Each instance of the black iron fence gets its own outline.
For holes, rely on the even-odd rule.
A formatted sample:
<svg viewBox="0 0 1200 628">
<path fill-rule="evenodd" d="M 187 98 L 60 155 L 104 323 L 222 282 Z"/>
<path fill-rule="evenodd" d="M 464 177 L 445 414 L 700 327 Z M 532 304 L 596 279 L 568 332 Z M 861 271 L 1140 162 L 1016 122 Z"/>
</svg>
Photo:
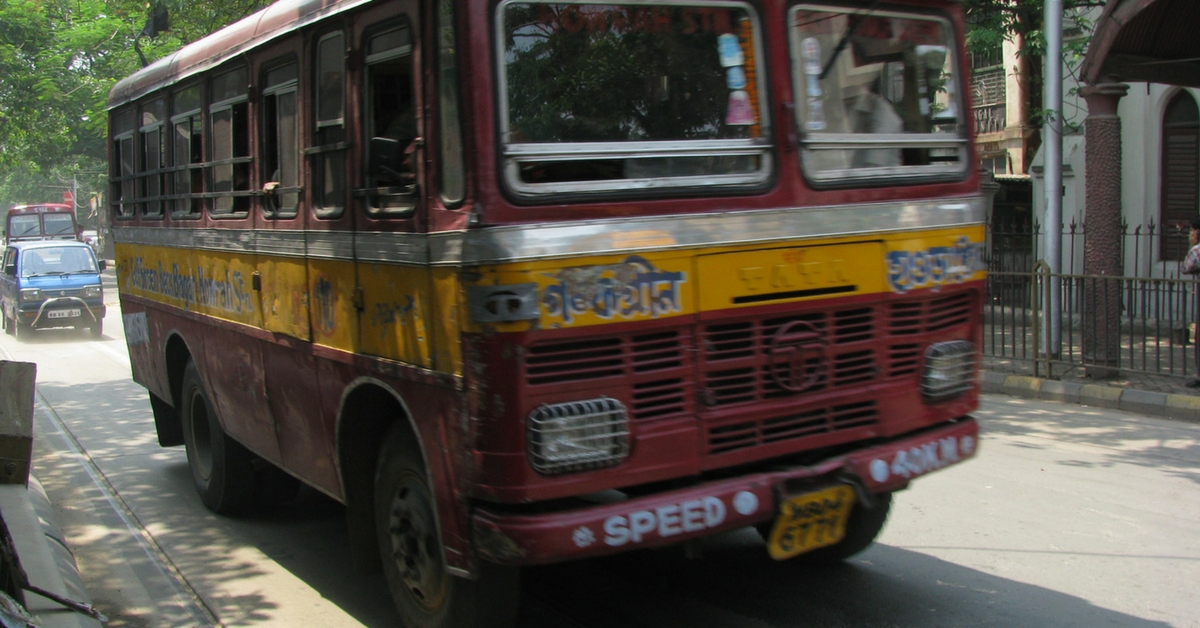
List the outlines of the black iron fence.
<svg viewBox="0 0 1200 628">
<path fill-rule="evenodd" d="M 984 318 L 984 354 L 990 369 L 1054 377 L 1074 368 L 1109 375 L 1121 372 L 1184 377 L 1196 376 L 1194 323 L 1198 313 L 1197 280 L 1179 273 L 1179 263 L 1187 249 L 1187 226 L 1167 225 L 1122 226 L 1120 254 L 1124 276 L 1092 276 L 1083 273 L 1083 244 L 1086 237 L 1086 224 L 1073 221 L 1063 227 L 1061 245 L 1063 268 L 1055 274 L 1040 260 L 1045 234 L 1039 224 L 990 225 L 985 257 L 989 273 Z"/>
</svg>

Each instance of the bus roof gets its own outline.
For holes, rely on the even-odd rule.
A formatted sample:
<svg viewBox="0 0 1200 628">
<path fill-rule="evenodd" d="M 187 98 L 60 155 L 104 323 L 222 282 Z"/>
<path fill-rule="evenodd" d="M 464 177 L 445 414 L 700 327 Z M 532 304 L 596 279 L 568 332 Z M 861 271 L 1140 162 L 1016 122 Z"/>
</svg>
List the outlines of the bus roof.
<svg viewBox="0 0 1200 628">
<path fill-rule="evenodd" d="M 209 69 L 277 37 L 301 28 L 322 18 L 366 4 L 372 0 L 281 0 L 258 12 L 180 49 L 116 83 L 109 93 L 108 108 L 113 109 L 175 82 Z"/>
<path fill-rule="evenodd" d="M 14 206 L 8 210 L 9 214 L 39 213 L 60 212 L 69 212 L 74 210 L 71 205 L 60 203 L 38 203 L 36 204 L 20 204 Z"/>
</svg>

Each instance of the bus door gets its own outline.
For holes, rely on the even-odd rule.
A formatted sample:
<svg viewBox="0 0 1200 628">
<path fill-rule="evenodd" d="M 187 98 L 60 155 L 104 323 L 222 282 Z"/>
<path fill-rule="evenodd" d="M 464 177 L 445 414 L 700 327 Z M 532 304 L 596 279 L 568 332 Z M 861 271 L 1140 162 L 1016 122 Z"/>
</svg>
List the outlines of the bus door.
<svg viewBox="0 0 1200 628">
<path fill-rule="evenodd" d="M 432 367 L 429 332 L 426 328 L 431 301 L 426 237 L 420 234 L 423 217 L 422 188 L 425 149 L 422 129 L 418 16 L 415 3 L 407 1 L 365 12 L 357 22 L 357 39 L 363 63 L 354 80 L 359 90 L 361 123 L 357 129 L 361 164 L 352 180 L 356 225 L 356 270 L 362 297 L 359 328 L 361 352 L 427 368 Z"/>
<path fill-rule="evenodd" d="M 264 343 L 263 362 L 267 401 L 275 426 L 283 465 L 331 492 L 337 486 L 331 445 L 323 433 L 317 372 L 313 350 L 313 304 L 310 296 L 309 229 L 318 222 L 302 201 L 301 96 L 303 41 L 298 36 L 258 56 L 257 82 L 261 87 L 258 111 L 257 182 L 256 233 L 259 255 L 257 277 L 264 329 L 271 333 L 271 341 Z M 315 237 L 313 249 L 321 251 L 327 230 Z"/>
<path fill-rule="evenodd" d="M 188 229 L 197 240 L 184 266 L 196 282 L 196 311 L 210 317 L 256 329 L 263 328 L 263 313 L 255 283 L 259 255 L 254 235 L 251 139 L 251 102 L 247 65 L 233 63 L 212 74 L 205 91 L 200 84 L 187 85 L 169 95 L 172 114 L 167 118 L 167 97 L 143 104 L 138 136 L 139 191 L 145 199 L 139 212 L 162 225 L 169 210 L 172 228 Z M 273 420 L 260 401 L 266 395 L 262 343 L 230 324 L 205 325 L 202 372 L 212 392 L 212 401 L 222 417 L 241 417 L 223 424 L 227 432 L 256 453 L 274 462 L 280 458 Z M 201 203 L 208 209 L 203 215 L 193 214 L 199 207 L 186 198 L 175 198 L 173 204 L 161 195 L 169 185 L 186 196 L 197 191 L 192 179 L 194 156 L 207 156 L 201 168 L 208 193 Z M 168 159 L 181 169 L 168 173 L 163 166 Z M 203 132 L 197 125 L 208 125 L 208 144 L 204 145 Z M 164 150 L 168 133 L 173 136 L 172 151 Z M 206 97 L 206 111 L 198 105 Z"/>
</svg>

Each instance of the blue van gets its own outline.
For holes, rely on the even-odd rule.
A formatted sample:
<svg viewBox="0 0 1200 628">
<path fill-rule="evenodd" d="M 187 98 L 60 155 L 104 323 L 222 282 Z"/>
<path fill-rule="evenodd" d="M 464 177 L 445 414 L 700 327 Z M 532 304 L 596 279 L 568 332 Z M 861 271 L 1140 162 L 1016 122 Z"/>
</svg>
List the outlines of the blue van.
<svg viewBox="0 0 1200 628">
<path fill-rule="evenodd" d="M 82 242 L 63 240 L 11 242 L 3 254 L 3 271 L 0 275 L 0 311 L 3 315 L 3 325 L 8 334 L 20 337 L 36 329 L 66 327 L 89 330 L 92 337 L 99 338 L 103 332 L 103 320 L 106 312 L 100 274 L 105 267 L 104 260 L 98 260 L 90 245 Z"/>
</svg>

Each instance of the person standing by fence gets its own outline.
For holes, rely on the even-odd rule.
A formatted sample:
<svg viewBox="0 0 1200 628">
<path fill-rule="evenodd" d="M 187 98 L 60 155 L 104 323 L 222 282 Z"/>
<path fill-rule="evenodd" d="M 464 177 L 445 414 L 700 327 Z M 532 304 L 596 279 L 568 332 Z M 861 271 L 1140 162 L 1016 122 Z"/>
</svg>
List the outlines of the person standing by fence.
<svg viewBox="0 0 1200 628">
<path fill-rule="evenodd" d="M 1200 218 L 1192 218 L 1189 234 L 1189 250 L 1180 266 L 1180 273 L 1194 275 L 1200 274 Z M 1197 371 L 1197 376 L 1185 385 L 1190 388 L 1200 388 L 1200 344 L 1196 338 L 1191 338 L 1194 348 Z M 1196 324 L 1196 331 L 1200 335 L 1200 304 L 1197 304 L 1193 317 Z"/>
</svg>

